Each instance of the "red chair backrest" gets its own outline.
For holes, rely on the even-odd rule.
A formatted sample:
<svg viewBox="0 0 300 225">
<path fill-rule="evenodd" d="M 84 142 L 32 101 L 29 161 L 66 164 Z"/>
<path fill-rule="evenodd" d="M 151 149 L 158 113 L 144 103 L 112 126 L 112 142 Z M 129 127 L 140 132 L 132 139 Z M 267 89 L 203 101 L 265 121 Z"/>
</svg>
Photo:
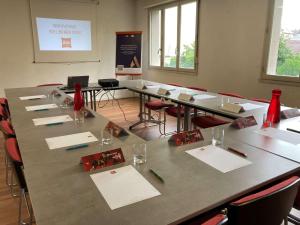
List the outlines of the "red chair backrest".
<svg viewBox="0 0 300 225">
<path fill-rule="evenodd" d="M 36 86 L 39 87 L 52 86 L 59 86 L 64 84 L 61 83 L 51 83 L 47 84 L 43 84 Z"/>
<path fill-rule="evenodd" d="M 260 192 L 247 196 L 236 201 L 231 203 L 228 207 L 228 220 L 229 224 L 240 225 L 238 224 L 249 225 L 268 225 L 266 224 L 275 225 L 279 225 L 282 223 L 283 219 L 287 217 L 293 205 L 296 196 L 298 191 L 300 179 L 296 176 L 294 176 Z"/>
<path fill-rule="evenodd" d="M 3 133 L 7 138 L 10 137 L 15 136 L 15 132 L 11 124 L 8 120 L 4 120 L 0 121 L 0 128 Z"/>
<path fill-rule="evenodd" d="M 0 105 L 0 121 L 3 120 L 7 120 L 9 117 L 7 113 L 7 112 L 4 107 Z"/>
<path fill-rule="evenodd" d="M 219 92 L 218 94 L 227 96 L 232 97 L 240 98 L 244 99 L 245 97 L 240 95 L 236 93 L 227 92 L 229 93 L 225 92 Z"/>
<path fill-rule="evenodd" d="M 6 151 L 8 155 L 11 159 L 13 161 L 15 161 L 21 163 L 22 161 L 18 145 L 16 138 L 8 138 L 5 143 L 5 145 Z"/>
<path fill-rule="evenodd" d="M 187 88 L 200 91 L 207 92 L 207 89 L 199 87 L 196 87 L 191 86 L 187 87 Z"/>
</svg>

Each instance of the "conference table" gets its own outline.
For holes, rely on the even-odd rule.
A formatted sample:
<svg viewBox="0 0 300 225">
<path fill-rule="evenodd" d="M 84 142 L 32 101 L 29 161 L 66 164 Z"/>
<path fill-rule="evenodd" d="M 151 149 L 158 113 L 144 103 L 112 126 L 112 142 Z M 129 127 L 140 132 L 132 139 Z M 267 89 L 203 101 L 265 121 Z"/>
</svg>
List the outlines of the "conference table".
<svg viewBox="0 0 300 225">
<path fill-rule="evenodd" d="M 266 105 L 256 110 L 236 114 L 222 111 L 219 107 L 222 97 L 213 93 L 216 97 L 209 100 L 196 100 L 192 102 L 186 102 L 176 99 L 178 92 L 165 97 L 188 108 L 196 108 L 234 119 L 250 115 L 254 115 L 259 125 L 240 130 L 234 129 L 228 125 L 217 127 L 225 131 L 223 148 L 231 147 L 247 154 L 248 165 L 226 172 L 222 172 L 189 154 L 188 151 L 205 147 L 211 144 L 212 140 L 211 129 L 202 130 L 204 140 L 191 144 L 175 147 L 168 142 L 168 137 L 146 142 L 128 130 L 129 136 L 122 138 L 114 138 L 112 144 L 108 145 L 100 144 L 100 134 L 110 119 L 93 112 L 95 117 L 85 119 L 83 123 L 68 122 L 55 126 L 34 126 L 32 119 L 52 116 L 67 115 L 74 117 L 72 108 L 59 108 L 67 94 L 55 87 L 34 87 L 32 88 L 17 88 L 5 90 L 11 113 L 11 121 L 15 130 L 24 166 L 24 173 L 37 225 L 64 224 L 77 224 L 148 225 L 179 224 L 197 216 L 204 215 L 217 208 L 221 208 L 233 200 L 287 177 L 300 171 L 300 151 L 299 146 L 280 140 L 256 134 L 255 130 L 260 129 L 262 120 L 261 114 L 266 111 Z M 130 165 L 141 174 L 161 195 L 115 209 L 111 209 L 93 181 L 91 175 L 122 168 Z M 91 172 L 83 172 L 80 157 L 117 148 L 121 148 L 126 162 Z M 45 139 L 48 138 L 89 131 L 99 140 L 90 144 L 85 148 L 68 151 L 64 148 L 49 150 Z M 134 143 L 147 143 L 147 163 L 140 165 L 134 165 L 132 148 Z M 141 94 L 155 97 L 161 97 L 154 88 L 140 89 L 136 87 L 136 81 L 126 83 L 126 88 Z M 61 93 L 60 97 L 20 101 L 19 96 L 47 95 L 54 89 Z M 56 104 L 58 107 L 44 111 L 26 111 L 24 107 L 42 104 Z M 274 128 L 283 130 L 300 119 L 296 117 L 282 122 Z M 151 173 L 150 169 L 156 171 L 163 180 L 163 182 Z M 248 101 L 232 98 L 227 98 L 231 101 Z M 120 192 L 126 187 L 119 186 Z"/>
</svg>

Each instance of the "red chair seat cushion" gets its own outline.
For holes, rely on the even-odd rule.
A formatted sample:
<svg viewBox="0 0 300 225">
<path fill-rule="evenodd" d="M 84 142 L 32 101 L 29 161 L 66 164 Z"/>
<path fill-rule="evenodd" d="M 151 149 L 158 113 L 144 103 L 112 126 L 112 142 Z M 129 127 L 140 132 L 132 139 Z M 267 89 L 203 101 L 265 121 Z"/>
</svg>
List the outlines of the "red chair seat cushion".
<svg viewBox="0 0 300 225">
<path fill-rule="evenodd" d="M 177 117 L 177 106 L 172 106 L 174 107 L 169 107 L 164 111 L 169 115 L 175 117 Z M 182 107 L 181 106 L 179 110 L 180 116 L 181 117 L 185 116 L 184 115 L 184 108 Z"/>
<path fill-rule="evenodd" d="M 0 122 L 0 125 L 1 129 L 5 135 L 11 136 L 15 136 L 15 133 L 13 128 L 12 127 L 10 122 L 6 120 L 4 120 Z"/>
<path fill-rule="evenodd" d="M 204 225 L 217 225 L 222 222 L 222 221 L 226 219 L 226 216 L 223 214 L 219 214 L 213 217 L 207 221 L 201 224 Z"/>
<path fill-rule="evenodd" d="M 0 120 L 4 120 L 8 119 L 7 111 L 5 109 L 1 104 L 0 107 Z"/>
<path fill-rule="evenodd" d="M 174 106 L 170 107 L 165 109 L 167 110 L 165 110 L 168 115 L 175 117 L 177 117 L 177 110 L 178 110 L 177 106 Z M 184 111 L 183 107 L 180 107 L 179 110 L 180 117 L 183 117 L 184 115 Z"/>
<path fill-rule="evenodd" d="M 223 125 L 229 123 L 229 122 L 215 117 L 208 115 L 204 115 L 206 116 L 201 116 L 193 118 L 192 117 L 192 122 L 197 126 L 201 128 L 208 128 L 216 126 Z"/>
<path fill-rule="evenodd" d="M 165 103 L 161 100 L 152 100 L 150 101 L 145 103 L 145 107 L 148 108 L 152 110 L 160 110 L 164 108 L 173 106 L 174 105 Z"/>
<path fill-rule="evenodd" d="M 5 143 L 7 153 L 13 161 L 19 162 L 21 163 L 22 161 L 18 146 L 16 138 L 8 138 Z"/>
<path fill-rule="evenodd" d="M 269 188 L 254 194 L 247 196 L 236 201 L 230 204 L 238 205 L 241 204 L 266 196 L 275 192 L 288 186 L 300 178 L 298 176 L 294 176 L 277 184 Z"/>
</svg>

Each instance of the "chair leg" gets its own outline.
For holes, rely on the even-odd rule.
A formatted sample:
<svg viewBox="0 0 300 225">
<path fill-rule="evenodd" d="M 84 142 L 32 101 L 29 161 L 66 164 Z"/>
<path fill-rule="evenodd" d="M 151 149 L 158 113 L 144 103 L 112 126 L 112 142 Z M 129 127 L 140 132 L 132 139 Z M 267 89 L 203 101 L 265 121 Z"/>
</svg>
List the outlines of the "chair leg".
<svg viewBox="0 0 300 225">
<path fill-rule="evenodd" d="M 285 218 L 284 219 L 284 225 L 288 225 L 288 221 L 287 217 Z"/>
<path fill-rule="evenodd" d="M 31 225 L 33 221 L 33 215 L 32 208 L 33 207 L 29 206 L 25 191 L 23 188 L 20 188 L 20 192 L 19 205 L 18 220 L 18 224 L 21 225 Z M 29 223 L 24 222 L 22 216 L 23 199 L 24 198 L 27 210 L 28 210 L 29 218 Z"/>
</svg>

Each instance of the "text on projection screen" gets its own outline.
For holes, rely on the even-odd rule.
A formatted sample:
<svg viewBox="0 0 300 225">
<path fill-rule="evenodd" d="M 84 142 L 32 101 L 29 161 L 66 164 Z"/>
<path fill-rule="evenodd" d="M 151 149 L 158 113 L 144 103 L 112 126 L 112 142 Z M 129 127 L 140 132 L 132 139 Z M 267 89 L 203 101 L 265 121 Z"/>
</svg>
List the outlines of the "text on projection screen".
<svg viewBox="0 0 300 225">
<path fill-rule="evenodd" d="M 39 44 L 40 51 L 92 51 L 91 30 L 91 21 L 79 20 L 60 19 L 48 18 L 43 18 L 37 17 L 36 20 L 38 36 Z"/>
</svg>

